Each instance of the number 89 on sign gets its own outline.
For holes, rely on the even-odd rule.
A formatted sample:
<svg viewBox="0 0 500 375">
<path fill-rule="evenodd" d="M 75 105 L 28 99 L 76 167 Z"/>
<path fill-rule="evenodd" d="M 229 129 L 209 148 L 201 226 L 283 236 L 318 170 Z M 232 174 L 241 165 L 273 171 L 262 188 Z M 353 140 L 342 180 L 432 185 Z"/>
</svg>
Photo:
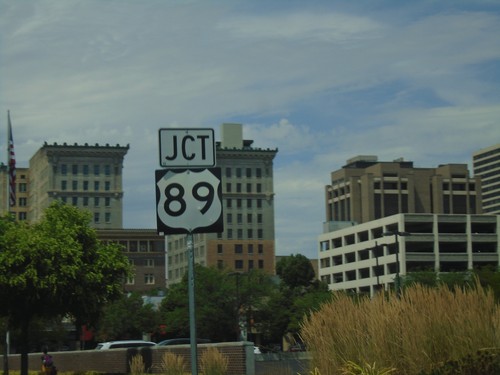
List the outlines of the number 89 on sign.
<svg viewBox="0 0 500 375">
<path fill-rule="evenodd" d="M 196 233 L 208 233 L 215 232 L 220 234 L 223 230 L 222 201 L 222 193 L 220 177 L 220 168 L 208 168 L 210 169 L 178 170 L 165 169 L 156 171 L 157 232 L 167 234 Z"/>
</svg>

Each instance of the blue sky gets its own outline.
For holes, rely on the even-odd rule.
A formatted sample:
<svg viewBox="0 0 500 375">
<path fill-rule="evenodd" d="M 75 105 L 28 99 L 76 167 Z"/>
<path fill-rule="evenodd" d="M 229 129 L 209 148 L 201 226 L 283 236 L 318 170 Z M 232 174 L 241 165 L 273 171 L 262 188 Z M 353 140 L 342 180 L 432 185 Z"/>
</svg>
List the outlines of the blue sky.
<svg viewBox="0 0 500 375">
<path fill-rule="evenodd" d="M 128 228 L 155 228 L 154 170 L 158 168 L 158 129 L 166 127 L 214 127 L 217 140 L 222 122 L 244 123 L 244 138 L 254 140 L 254 146 L 280 149 L 274 163 L 277 255 L 300 253 L 312 258 L 317 257 L 317 239 L 325 219 L 323 193 L 331 171 L 341 168 L 349 158 L 358 155 L 378 155 L 380 161 L 402 158 L 413 161 L 417 167 L 432 167 L 446 163 L 471 163 L 471 153 L 500 142 L 500 4 L 496 1 L 281 1 L 57 0 L 0 0 L 0 113 L 6 123 L 7 109 L 11 113 L 18 166 L 28 166 L 29 159 L 44 142 L 131 144 L 124 165 L 124 226 Z M 0 138 L 6 138 L 6 126 L 0 126 Z M 0 142 L 0 155 L 6 155 L 5 142 Z"/>
</svg>

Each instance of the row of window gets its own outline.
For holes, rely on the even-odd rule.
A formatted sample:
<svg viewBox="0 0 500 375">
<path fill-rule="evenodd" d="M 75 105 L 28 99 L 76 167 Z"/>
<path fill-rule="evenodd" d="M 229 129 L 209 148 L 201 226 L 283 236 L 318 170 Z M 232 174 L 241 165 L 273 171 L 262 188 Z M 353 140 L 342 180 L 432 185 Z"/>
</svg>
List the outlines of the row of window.
<svg viewBox="0 0 500 375">
<path fill-rule="evenodd" d="M 104 201 L 104 206 L 106 207 L 110 207 L 111 205 L 111 198 L 109 197 L 86 197 L 88 196 L 82 197 L 78 197 L 76 196 L 70 197 L 63 196 L 60 198 L 63 203 L 67 203 L 68 205 L 71 201 L 72 206 L 78 206 L 81 199 L 82 206 L 87 207 L 89 206 L 91 201 L 93 202 L 93 206 L 95 207 L 99 207 L 100 206 L 102 201 L 100 200 L 103 199 Z"/>
<path fill-rule="evenodd" d="M 233 208 L 233 206 L 234 206 L 239 209 L 243 208 L 243 199 L 235 199 L 227 198 L 229 199 L 225 199 L 226 207 L 227 208 Z M 246 208 L 253 208 L 253 203 L 255 200 L 255 204 L 256 208 L 261 209 L 262 207 L 262 199 L 246 199 Z M 235 204 L 233 205 L 233 201 L 235 201 Z"/>
<path fill-rule="evenodd" d="M 156 283 L 154 274 L 150 273 L 146 274 L 144 274 L 144 284 L 147 285 L 153 285 Z M 135 285 L 135 278 L 136 277 L 132 276 L 128 278 L 126 284 L 129 285 Z"/>
<path fill-rule="evenodd" d="M 234 269 L 237 270 L 245 270 L 245 261 L 240 259 L 236 260 L 234 260 Z M 251 259 L 249 259 L 247 264 L 247 269 L 250 270 L 255 269 L 255 261 Z M 259 259 L 258 261 L 257 259 L 257 268 L 260 269 L 264 269 L 264 261 L 263 259 Z M 217 266 L 220 270 L 225 268 L 225 264 L 223 260 L 218 260 L 217 262 Z"/>
<path fill-rule="evenodd" d="M 83 175 L 90 175 L 90 166 L 87 164 L 80 165 L 76 164 L 71 164 L 71 174 L 75 175 L 79 174 L 80 170 Z M 97 176 L 101 174 L 101 166 L 106 176 L 111 176 L 111 165 L 107 164 L 102 166 L 98 164 L 94 164 L 92 167 L 94 176 Z M 60 164 L 60 171 L 61 175 L 67 175 L 69 170 L 69 165 L 65 164 Z"/>
<path fill-rule="evenodd" d="M 66 180 L 61 180 L 61 190 L 65 192 L 68 188 L 68 181 Z M 90 182 L 86 180 L 82 182 L 82 189 L 83 191 L 87 191 L 89 190 Z M 79 190 L 79 181 L 75 180 L 73 180 L 71 186 L 72 186 L 72 190 L 75 191 Z M 101 187 L 101 181 L 94 181 L 93 188 L 94 186 L 94 191 L 99 191 Z M 109 181 L 104 181 L 104 190 L 106 191 L 110 191 L 111 189 L 111 182 Z"/>
<path fill-rule="evenodd" d="M 262 178 L 262 169 L 260 168 L 255 168 L 255 171 L 251 168 L 245 168 L 238 167 L 234 168 L 234 176 L 237 178 L 242 178 L 243 176 L 243 171 L 244 169 L 245 177 L 247 178 L 251 178 L 254 176 L 257 178 Z M 225 178 L 229 178 L 233 177 L 233 168 L 229 167 L 225 167 Z"/>
<path fill-rule="evenodd" d="M 245 239 L 244 236 L 244 229 L 240 228 L 236 230 L 236 236 L 235 238 L 234 232 L 232 228 L 228 228 L 225 230 L 226 236 L 227 234 L 227 239 L 234 239 L 232 238 L 241 239 Z M 246 239 L 251 239 L 255 238 L 255 233 L 253 229 L 247 229 L 246 235 L 247 235 Z M 263 229 L 257 229 L 256 234 L 256 238 L 258 239 L 262 239 L 264 238 L 264 234 Z M 223 234 L 222 233 L 218 233 L 218 238 L 221 239 Z"/>
<path fill-rule="evenodd" d="M 242 244 L 235 244 L 232 246 L 227 245 L 226 247 L 230 247 L 235 254 L 243 254 L 244 250 L 244 245 Z M 247 244 L 246 249 L 248 254 L 254 254 L 254 244 Z M 217 253 L 221 255 L 224 254 L 224 245 L 222 244 L 218 244 L 217 247 Z M 263 244 L 257 244 L 257 250 L 258 254 L 263 254 Z"/>
<path fill-rule="evenodd" d="M 254 221 L 255 215 L 251 213 L 247 213 L 246 216 L 246 222 L 244 222 L 244 215 L 240 213 L 239 213 L 237 214 L 236 215 L 236 224 L 254 224 Z M 226 223 L 229 224 L 233 224 L 233 214 L 231 213 L 227 213 L 226 216 Z M 262 224 L 263 222 L 263 215 L 261 214 L 257 214 L 256 217 L 256 223 L 258 224 Z"/>
<path fill-rule="evenodd" d="M 251 183 L 247 183 L 245 184 L 246 190 L 245 188 L 245 193 L 252 193 L 254 192 L 258 193 L 262 193 L 262 184 L 260 183 L 256 183 L 255 186 L 255 191 L 253 189 L 253 184 Z M 226 183 L 226 193 L 230 193 L 233 192 L 233 185 L 235 185 L 235 192 L 238 193 L 242 193 L 243 191 L 243 184 L 241 183 L 232 184 L 230 183 Z"/>
</svg>

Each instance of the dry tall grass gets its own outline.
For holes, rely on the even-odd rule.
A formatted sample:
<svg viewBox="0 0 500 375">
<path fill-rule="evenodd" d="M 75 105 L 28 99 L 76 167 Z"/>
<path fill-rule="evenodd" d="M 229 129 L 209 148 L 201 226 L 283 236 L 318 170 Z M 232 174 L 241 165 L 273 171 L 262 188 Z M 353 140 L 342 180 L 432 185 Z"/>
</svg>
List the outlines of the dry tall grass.
<svg viewBox="0 0 500 375">
<path fill-rule="evenodd" d="M 131 375 L 140 375 L 145 374 L 145 365 L 142 356 L 139 354 L 137 354 L 133 356 L 129 362 L 130 371 Z"/>
<path fill-rule="evenodd" d="M 184 375 L 187 371 L 187 365 L 184 357 L 175 354 L 171 352 L 167 352 L 163 354 L 160 369 L 161 374 L 166 375 Z"/>
<path fill-rule="evenodd" d="M 303 323 L 301 334 L 312 354 L 312 366 L 318 368 L 322 375 L 338 374 L 344 365 L 349 361 L 359 364 L 376 363 L 378 368 L 395 368 L 398 374 L 411 375 L 430 370 L 433 364 L 461 358 L 483 348 L 500 348 L 500 307 L 495 304 L 493 294 L 477 284 L 474 288 L 465 290 L 451 290 L 445 286 L 432 289 L 418 285 L 404 290 L 399 300 L 393 293 L 380 294 L 371 299 L 365 298 L 356 300 L 344 294 L 338 294 L 331 303 L 324 305 L 319 311 L 314 313 Z"/>
<path fill-rule="evenodd" d="M 229 360 L 227 356 L 223 355 L 217 348 L 213 347 L 209 347 L 203 351 L 200 361 L 200 368 L 203 375 L 225 375 L 227 372 Z"/>
</svg>

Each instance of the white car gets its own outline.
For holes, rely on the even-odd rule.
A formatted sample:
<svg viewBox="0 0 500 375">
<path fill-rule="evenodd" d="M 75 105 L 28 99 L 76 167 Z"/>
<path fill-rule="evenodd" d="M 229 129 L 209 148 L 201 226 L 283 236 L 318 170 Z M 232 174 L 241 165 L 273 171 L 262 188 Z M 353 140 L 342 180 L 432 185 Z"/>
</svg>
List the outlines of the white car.
<svg viewBox="0 0 500 375">
<path fill-rule="evenodd" d="M 114 341 L 99 343 L 95 349 L 98 350 L 104 350 L 122 348 L 145 347 L 151 346 L 155 346 L 157 344 L 156 343 L 148 341 L 140 340 L 124 340 L 120 341 Z"/>
</svg>

